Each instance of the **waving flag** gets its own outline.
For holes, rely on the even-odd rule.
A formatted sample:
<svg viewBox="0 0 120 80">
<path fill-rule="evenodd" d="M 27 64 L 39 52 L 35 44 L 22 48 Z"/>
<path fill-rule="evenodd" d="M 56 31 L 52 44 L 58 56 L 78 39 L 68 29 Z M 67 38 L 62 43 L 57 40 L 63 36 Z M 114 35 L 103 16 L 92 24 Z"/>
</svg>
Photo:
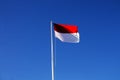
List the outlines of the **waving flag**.
<svg viewBox="0 0 120 80">
<path fill-rule="evenodd" d="M 79 43 L 80 41 L 80 37 L 79 39 L 80 35 L 79 37 L 78 27 L 74 25 L 60 24 L 58 24 L 54 23 L 54 27 L 55 37 L 62 41 L 63 42 L 75 43 Z"/>
</svg>

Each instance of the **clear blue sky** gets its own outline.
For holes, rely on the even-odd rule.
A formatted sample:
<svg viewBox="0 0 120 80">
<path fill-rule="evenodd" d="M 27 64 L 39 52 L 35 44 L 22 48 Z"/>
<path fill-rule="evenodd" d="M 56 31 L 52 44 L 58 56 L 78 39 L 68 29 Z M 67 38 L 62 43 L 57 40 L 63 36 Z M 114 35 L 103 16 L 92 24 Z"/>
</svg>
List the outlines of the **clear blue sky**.
<svg viewBox="0 0 120 80">
<path fill-rule="evenodd" d="M 81 42 L 78 44 L 73 44 L 63 43 L 56 39 L 56 63 L 55 80 L 120 80 L 120 0 L 0 0 L 0 80 L 51 80 L 51 76 L 50 53 L 50 26 L 49 22 L 52 20 L 57 23 L 75 24 L 79 26 L 79 30 L 81 37 Z"/>
</svg>

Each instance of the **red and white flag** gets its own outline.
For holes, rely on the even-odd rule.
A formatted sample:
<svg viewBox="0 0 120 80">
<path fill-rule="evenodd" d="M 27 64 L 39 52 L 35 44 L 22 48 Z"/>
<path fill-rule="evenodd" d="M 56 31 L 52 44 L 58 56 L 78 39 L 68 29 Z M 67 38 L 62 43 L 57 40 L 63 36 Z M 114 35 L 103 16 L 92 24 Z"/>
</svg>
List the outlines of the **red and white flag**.
<svg viewBox="0 0 120 80">
<path fill-rule="evenodd" d="M 63 42 L 75 43 L 79 43 L 80 41 L 80 36 L 78 31 L 78 27 L 74 25 L 60 24 L 58 24 L 54 23 L 54 27 L 55 37 L 62 41 Z"/>
</svg>

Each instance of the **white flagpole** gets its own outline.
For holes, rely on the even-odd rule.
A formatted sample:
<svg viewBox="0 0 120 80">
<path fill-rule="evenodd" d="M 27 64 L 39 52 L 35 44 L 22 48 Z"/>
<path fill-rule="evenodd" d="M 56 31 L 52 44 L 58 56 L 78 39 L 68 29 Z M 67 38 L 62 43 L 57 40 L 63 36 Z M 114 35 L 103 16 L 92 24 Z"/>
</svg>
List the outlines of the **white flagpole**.
<svg viewBox="0 0 120 80">
<path fill-rule="evenodd" d="M 51 66 L 52 76 L 52 80 L 54 80 L 54 53 L 53 40 L 53 30 L 52 25 L 52 21 L 50 22 L 51 34 Z"/>
</svg>

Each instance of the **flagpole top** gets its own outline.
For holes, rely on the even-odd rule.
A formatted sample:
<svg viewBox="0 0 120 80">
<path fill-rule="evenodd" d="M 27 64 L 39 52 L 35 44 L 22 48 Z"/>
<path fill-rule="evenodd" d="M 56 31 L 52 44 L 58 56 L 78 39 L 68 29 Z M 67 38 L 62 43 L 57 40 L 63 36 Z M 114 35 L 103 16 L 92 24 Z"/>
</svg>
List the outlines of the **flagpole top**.
<svg viewBox="0 0 120 80">
<path fill-rule="evenodd" d="M 52 20 L 49 22 L 52 23 Z"/>
</svg>

